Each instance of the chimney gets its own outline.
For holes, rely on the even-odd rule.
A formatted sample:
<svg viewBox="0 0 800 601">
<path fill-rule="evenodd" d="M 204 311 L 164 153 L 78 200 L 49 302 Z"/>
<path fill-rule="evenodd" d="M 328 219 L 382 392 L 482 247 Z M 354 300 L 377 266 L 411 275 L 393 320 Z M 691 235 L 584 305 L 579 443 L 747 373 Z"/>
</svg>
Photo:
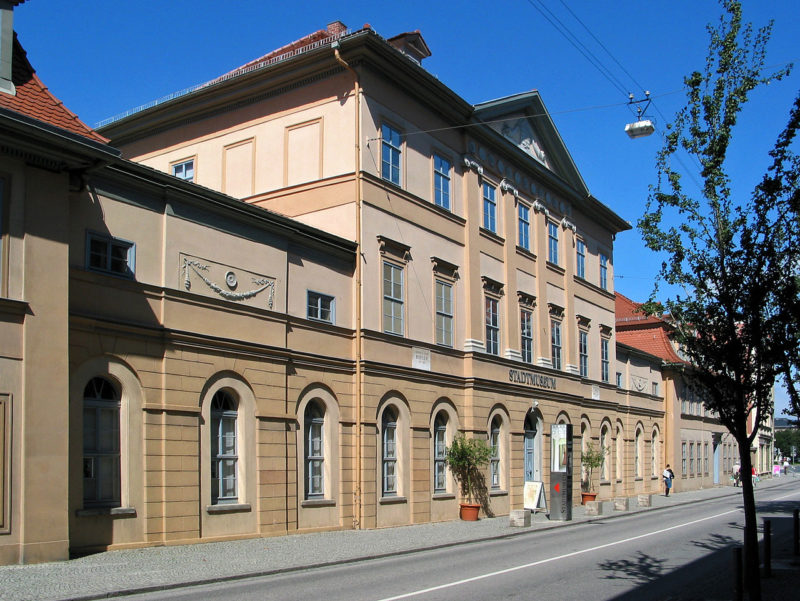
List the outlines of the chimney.
<svg viewBox="0 0 800 601">
<path fill-rule="evenodd" d="M 334 35 L 342 34 L 347 31 L 347 26 L 342 22 L 337 20 L 328 24 L 326 29 L 329 34 Z"/>
<path fill-rule="evenodd" d="M 0 93 L 6 93 L 11 95 L 15 95 L 16 91 L 12 81 L 13 49 L 14 45 L 13 12 L 14 7 L 24 2 L 26 0 L 0 0 Z"/>
</svg>

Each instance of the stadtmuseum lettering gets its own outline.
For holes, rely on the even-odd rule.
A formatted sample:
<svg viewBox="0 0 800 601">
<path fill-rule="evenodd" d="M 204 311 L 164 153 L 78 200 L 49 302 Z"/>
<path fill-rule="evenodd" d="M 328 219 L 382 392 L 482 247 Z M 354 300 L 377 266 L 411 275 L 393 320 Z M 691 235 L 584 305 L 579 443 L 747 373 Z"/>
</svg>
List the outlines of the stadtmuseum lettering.
<svg viewBox="0 0 800 601">
<path fill-rule="evenodd" d="M 509 369 L 509 381 L 511 382 L 523 384 L 540 388 L 551 389 L 555 390 L 557 381 L 555 377 L 546 376 L 530 372 L 513 369 Z"/>
</svg>

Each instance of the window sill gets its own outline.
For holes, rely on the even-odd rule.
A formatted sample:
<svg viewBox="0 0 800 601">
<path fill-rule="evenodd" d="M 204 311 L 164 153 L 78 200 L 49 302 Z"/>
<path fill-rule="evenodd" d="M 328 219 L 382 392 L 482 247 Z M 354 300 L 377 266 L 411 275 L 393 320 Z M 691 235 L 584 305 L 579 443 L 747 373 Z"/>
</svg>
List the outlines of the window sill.
<svg viewBox="0 0 800 601">
<path fill-rule="evenodd" d="M 508 496 L 508 491 L 500 489 L 489 490 L 489 496 L 492 497 Z"/>
<path fill-rule="evenodd" d="M 336 500 L 329 499 L 319 498 L 321 499 L 306 499 L 301 502 L 301 507 L 336 507 Z"/>
<path fill-rule="evenodd" d="M 479 230 L 480 235 L 501 245 L 505 242 L 504 238 L 495 232 L 483 227 L 480 227 Z"/>
<path fill-rule="evenodd" d="M 91 507 L 77 510 L 75 513 L 76 517 L 110 516 L 115 517 L 136 517 L 137 513 L 136 509 L 132 507 Z"/>
<path fill-rule="evenodd" d="M 547 262 L 546 260 L 546 265 L 548 269 L 557 273 L 563 276 L 566 272 L 565 269 L 557 264 L 553 263 L 548 260 Z"/>
<path fill-rule="evenodd" d="M 379 504 L 383 505 L 402 504 L 407 503 L 407 498 L 402 496 L 384 496 L 379 499 Z"/>
<path fill-rule="evenodd" d="M 449 493 L 446 492 L 442 493 L 436 493 L 432 495 L 432 499 L 437 500 L 451 500 L 455 499 L 455 494 L 453 493 Z"/>
<path fill-rule="evenodd" d="M 611 481 L 607 480 L 601 480 L 600 482 L 600 486 L 609 486 L 611 485 Z"/>
<path fill-rule="evenodd" d="M 219 514 L 243 512 L 251 512 L 251 505 L 246 503 L 222 503 L 220 504 L 210 505 L 206 506 L 206 512 L 210 514 Z"/>
<path fill-rule="evenodd" d="M 634 480 L 634 482 L 642 482 L 643 480 L 643 478 L 641 477 L 635 477 Z"/>
<path fill-rule="evenodd" d="M 535 261 L 537 258 L 535 254 L 529 250 L 517 245 L 516 250 L 517 254 L 521 255 L 531 260 Z"/>
</svg>

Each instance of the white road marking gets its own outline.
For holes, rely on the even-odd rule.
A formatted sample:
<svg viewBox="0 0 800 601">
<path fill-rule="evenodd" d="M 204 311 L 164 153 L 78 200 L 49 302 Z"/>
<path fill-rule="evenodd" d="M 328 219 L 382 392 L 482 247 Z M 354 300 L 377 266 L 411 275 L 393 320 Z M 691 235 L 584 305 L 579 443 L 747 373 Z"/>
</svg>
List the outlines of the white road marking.
<svg viewBox="0 0 800 601">
<path fill-rule="evenodd" d="M 408 598 L 443 589 L 450 588 L 536 566 L 571 557 L 622 544 L 663 533 L 709 520 L 733 513 L 740 513 L 740 509 L 732 510 L 695 520 L 647 533 L 574 552 L 489 573 L 432 587 L 381 599 L 377 601 L 395 601 Z"/>
</svg>

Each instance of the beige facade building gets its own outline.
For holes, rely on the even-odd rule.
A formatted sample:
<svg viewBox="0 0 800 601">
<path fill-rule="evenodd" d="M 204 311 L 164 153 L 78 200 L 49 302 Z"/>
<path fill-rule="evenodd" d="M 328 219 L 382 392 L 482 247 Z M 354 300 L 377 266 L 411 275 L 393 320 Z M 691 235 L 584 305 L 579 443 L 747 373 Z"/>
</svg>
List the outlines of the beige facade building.
<svg viewBox="0 0 800 601">
<path fill-rule="evenodd" d="M 0 336 L 0 563 L 40 561 L 101 549 L 216 540 L 328 529 L 380 527 L 457 518 L 459 494 L 442 456 L 458 432 L 488 440 L 495 453 L 486 469 L 487 513 L 502 515 L 522 506 L 525 481 L 550 482 L 550 426 L 571 423 L 576 437 L 574 500 L 580 491 L 579 449 L 590 440 L 612 449 L 597 483 L 602 498 L 657 491 L 664 453 L 672 441 L 661 390 L 631 387 L 651 364 L 632 353 L 619 357 L 613 283 L 613 240 L 630 226 L 590 194 L 536 91 L 472 106 L 421 66 L 430 51 L 418 32 L 385 40 L 369 28 L 353 32 L 336 23 L 203 86 L 90 131 L 41 87 L 18 45 L 14 46 L 14 90 L 0 92 L 0 177 L 2 184 Z M 614 380 L 615 365 L 627 383 Z"/>
<path fill-rule="evenodd" d="M 640 305 L 617 292 L 617 357 L 620 368 L 618 375 L 622 387 L 634 391 L 663 397 L 665 418 L 663 424 L 664 458 L 665 464 L 670 464 L 675 475 L 674 490 L 678 492 L 728 484 L 733 465 L 738 463 L 738 445 L 733 437 L 710 410 L 706 409 L 699 394 L 693 388 L 684 374 L 691 371 L 691 366 L 679 354 L 675 344 L 670 337 L 672 326 L 663 318 L 645 315 L 639 311 Z M 661 465 L 658 474 L 664 469 Z"/>
</svg>

